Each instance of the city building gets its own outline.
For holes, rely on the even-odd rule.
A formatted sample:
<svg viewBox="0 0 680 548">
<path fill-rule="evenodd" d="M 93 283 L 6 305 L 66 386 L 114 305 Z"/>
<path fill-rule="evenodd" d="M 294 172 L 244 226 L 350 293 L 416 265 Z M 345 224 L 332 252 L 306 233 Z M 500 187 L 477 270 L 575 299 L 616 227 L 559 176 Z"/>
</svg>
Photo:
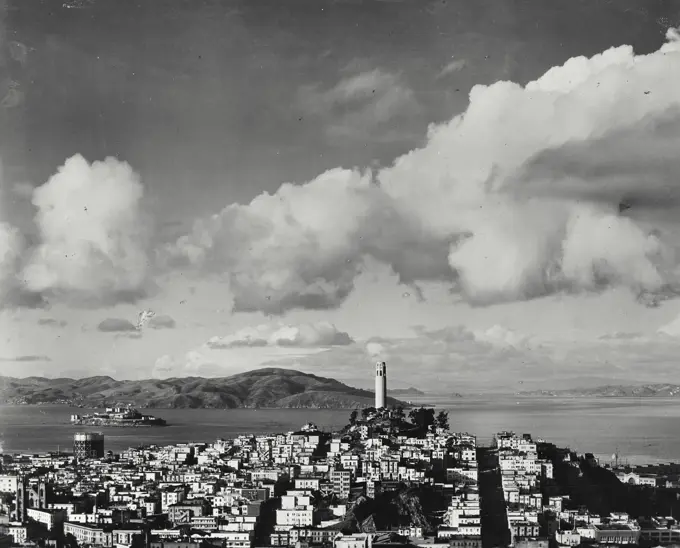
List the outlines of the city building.
<svg viewBox="0 0 680 548">
<path fill-rule="evenodd" d="M 46 482 L 39 479 L 34 479 L 30 480 L 25 477 L 21 477 L 17 483 L 15 507 L 14 512 L 14 519 L 19 522 L 25 521 L 27 516 L 27 511 L 29 508 L 38 509 L 47 509 L 48 487 Z"/>
<path fill-rule="evenodd" d="M 169 490 L 161 492 L 161 512 L 168 512 L 169 507 L 176 504 L 183 502 L 185 498 L 185 494 L 183 489 L 179 488 Z"/>
<path fill-rule="evenodd" d="M 104 448 L 104 436 L 102 433 L 84 432 L 74 434 L 74 454 L 77 459 L 98 458 L 103 458 L 105 453 Z"/>
<path fill-rule="evenodd" d="M 132 544 L 154 548 L 252 548 L 256 546 L 299 548 L 358 548 L 414 546 L 422 548 L 482 548 L 482 511 L 488 503 L 497 518 L 499 545 L 526 548 L 572 547 L 585 542 L 591 546 L 634 545 L 640 541 L 667 546 L 680 540 L 680 524 L 671 516 L 635 517 L 616 507 L 601 517 L 571 498 L 569 486 L 585 466 L 600 464 L 526 434 L 497 433 L 494 448 L 479 447 L 475 436 L 439 427 L 425 432 L 393 427 L 403 421 L 386 407 L 386 366 L 376 364 L 376 404 L 384 407 L 369 411 L 341 432 L 325 433 L 310 422 L 299 430 L 266 434 L 249 434 L 208 442 L 132 447 L 111 458 L 104 458 L 102 434 L 78 434 L 74 440 L 80 459 L 68 453 L 24 454 L 4 458 L 0 489 L 11 496 L 0 496 L 0 535 L 9 533 L 12 544 L 36 545 L 41 530 L 62 531 L 72 541 L 95 548 L 129 548 Z M 378 516 L 380 506 L 390 504 L 390 491 L 398 495 L 400 520 L 392 520 L 389 508 L 374 531 L 343 536 L 338 529 L 358 505 L 347 503 L 368 496 L 366 509 Z M 680 479 L 680 464 L 626 469 L 619 477 L 627 487 L 648 494 L 653 487 L 641 484 L 636 477 L 656 476 L 658 485 Z M 432 530 L 423 531 L 422 521 L 400 510 L 417 508 L 415 495 L 431 497 L 432 509 L 418 511 L 442 518 Z M 365 520 L 362 508 L 353 519 Z"/>
<path fill-rule="evenodd" d="M 48 510 L 29 508 L 26 513 L 28 518 L 45 526 L 45 528 L 49 531 L 53 530 L 61 526 L 65 522 L 66 512 L 63 510 Z"/>
<path fill-rule="evenodd" d="M 71 535 L 76 539 L 79 545 L 85 544 L 98 546 L 109 547 L 113 545 L 113 536 L 111 532 L 98 527 L 76 524 L 68 522 L 64 524 L 64 533 L 66 536 Z"/>
<path fill-rule="evenodd" d="M 0 493 L 10 493 L 14 494 L 17 490 L 18 480 L 18 476 L 14 475 L 0 475 Z"/>
<path fill-rule="evenodd" d="M 17 544 L 22 545 L 26 543 L 28 539 L 28 531 L 26 526 L 22 525 L 13 525 L 15 524 L 9 526 L 7 532 L 13 540 L 13 544 Z"/>
<path fill-rule="evenodd" d="M 341 499 L 346 499 L 349 497 L 351 485 L 351 472 L 348 470 L 335 470 L 330 473 L 330 479 L 332 486 L 333 493 Z"/>
<path fill-rule="evenodd" d="M 340 534 L 333 539 L 333 548 L 371 548 L 373 544 L 373 535 L 368 533 L 353 533 L 355 534 L 345 535 Z"/>
</svg>

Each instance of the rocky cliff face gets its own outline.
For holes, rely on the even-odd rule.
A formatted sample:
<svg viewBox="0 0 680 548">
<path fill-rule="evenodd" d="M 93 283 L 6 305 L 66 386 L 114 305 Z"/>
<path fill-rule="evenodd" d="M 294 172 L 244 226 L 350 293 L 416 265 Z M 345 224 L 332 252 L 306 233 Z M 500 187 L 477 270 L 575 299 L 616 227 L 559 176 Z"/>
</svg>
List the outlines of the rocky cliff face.
<svg viewBox="0 0 680 548">
<path fill-rule="evenodd" d="M 357 532 L 374 533 L 378 531 L 383 531 L 395 526 L 404 526 L 413 525 L 421 528 L 426 531 L 431 530 L 431 525 L 420 498 L 428 494 L 416 488 L 380 494 L 376 500 L 365 497 L 358 497 L 348 510 L 343 521 L 338 527 L 342 530 L 348 532 Z"/>
</svg>

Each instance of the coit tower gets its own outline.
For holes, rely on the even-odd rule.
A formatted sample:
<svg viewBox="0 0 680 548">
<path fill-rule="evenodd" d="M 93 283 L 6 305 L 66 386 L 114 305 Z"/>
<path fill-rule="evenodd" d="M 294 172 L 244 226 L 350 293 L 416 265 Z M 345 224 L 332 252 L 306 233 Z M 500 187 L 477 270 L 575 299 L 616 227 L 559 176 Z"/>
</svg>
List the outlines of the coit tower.
<svg viewBox="0 0 680 548">
<path fill-rule="evenodd" d="M 386 362 L 379 362 L 376 364 L 375 383 L 375 408 L 378 409 L 385 407 L 386 393 L 387 391 Z"/>
</svg>

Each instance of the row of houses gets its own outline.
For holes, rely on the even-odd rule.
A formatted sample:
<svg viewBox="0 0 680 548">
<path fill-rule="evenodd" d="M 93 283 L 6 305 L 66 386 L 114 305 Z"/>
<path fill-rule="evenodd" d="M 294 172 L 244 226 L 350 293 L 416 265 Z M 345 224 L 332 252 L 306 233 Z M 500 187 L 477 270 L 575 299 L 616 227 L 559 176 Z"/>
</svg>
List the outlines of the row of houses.
<svg viewBox="0 0 680 548">
<path fill-rule="evenodd" d="M 367 418 L 348 433 L 333 435 L 308 424 L 297 431 L 267 435 L 243 435 L 210 443 L 189 443 L 164 446 L 150 445 L 129 449 L 117 455 L 77 460 L 70 454 L 19 455 L 5 459 L 0 477 L 0 493 L 12 495 L 17 504 L 0 502 L 0 534 L 8 534 L 14 545 L 29 545 L 32 541 L 30 523 L 39 524 L 45 532 L 72 537 L 81 545 L 109 547 L 164 542 L 218 542 L 222 547 L 253 546 L 263 505 L 274 505 L 274 525 L 267 538 L 257 542 L 277 546 L 289 546 L 301 542 L 311 545 L 354 542 L 337 528 L 347 514 L 348 502 L 359 496 L 372 498 L 403 485 L 436 484 L 450 492 L 451 502 L 439 534 L 441 538 L 480 536 L 479 497 L 477 490 L 476 438 L 467 434 L 455 434 L 436 427 L 422 435 L 385 432 L 371 426 L 371 421 L 386 416 L 384 409 Z M 426 533 L 414 524 L 391 529 L 388 533 L 420 538 Z"/>
</svg>

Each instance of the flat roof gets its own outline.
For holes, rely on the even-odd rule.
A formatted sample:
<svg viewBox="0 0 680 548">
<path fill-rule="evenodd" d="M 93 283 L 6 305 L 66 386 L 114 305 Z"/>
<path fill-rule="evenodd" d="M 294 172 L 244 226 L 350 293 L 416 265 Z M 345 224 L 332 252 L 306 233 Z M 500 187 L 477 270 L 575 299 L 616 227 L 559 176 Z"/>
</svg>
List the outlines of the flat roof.
<svg viewBox="0 0 680 548">
<path fill-rule="evenodd" d="M 627 524 L 622 524 L 610 523 L 608 524 L 593 524 L 595 528 L 601 531 L 612 530 L 620 530 L 635 531 Z"/>
</svg>

